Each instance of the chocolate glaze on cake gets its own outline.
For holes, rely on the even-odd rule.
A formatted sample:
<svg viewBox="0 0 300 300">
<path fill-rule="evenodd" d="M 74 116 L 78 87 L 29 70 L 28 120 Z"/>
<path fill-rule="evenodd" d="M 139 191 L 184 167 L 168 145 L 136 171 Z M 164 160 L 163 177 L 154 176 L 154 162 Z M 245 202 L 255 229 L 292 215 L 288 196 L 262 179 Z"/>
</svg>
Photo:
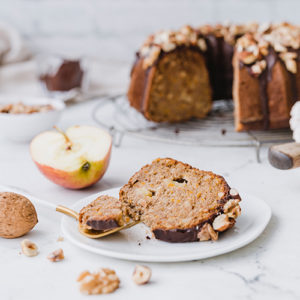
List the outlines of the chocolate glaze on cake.
<svg viewBox="0 0 300 300">
<path fill-rule="evenodd" d="M 90 228 L 97 231 L 106 230 L 107 230 L 119 227 L 119 225 L 117 221 L 115 219 L 99 220 L 91 218 L 85 223 L 90 227 Z"/>
</svg>

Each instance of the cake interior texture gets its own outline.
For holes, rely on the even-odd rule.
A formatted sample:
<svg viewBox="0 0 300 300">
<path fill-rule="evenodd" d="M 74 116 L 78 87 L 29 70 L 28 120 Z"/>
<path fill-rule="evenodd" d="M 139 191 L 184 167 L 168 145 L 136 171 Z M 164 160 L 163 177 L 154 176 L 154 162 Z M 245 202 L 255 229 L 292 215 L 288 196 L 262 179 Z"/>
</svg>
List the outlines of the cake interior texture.
<svg viewBox="0 0 300 300">
<path fill-rule="evenodd" d="M 161 231 L 178 231 L 182 230 L 183 237 L 187 230 L 194 230 L 193 236 L 184 241 L 198 240 L 197 235 L 205 223 L 212 224 L 215 218 L 223 212 L 224 205 L 232 198 L 230 194 L 230 188 L 224 178 L 211 172 L 203 171 L 172 159 L 167 158 L 165 159 L 157 159 L 151 164 L 144 167 L 134 175 L 124 187 L 120 191 L 120 200 L 122 204 L 124 214 L 128 215 L 135 220 L 140 220 L 145 224 L 151 228 L 157 238 L 161 238 Z"/>
<path fill-rule="evenodd" d="M 211 91 L 209 83 L 209 78 L 204 57 L 198 49 L 194 48 L 190 48 L 181 47 L 174 50 L 167 55 L 162 55 L 157 64 L 154 71 L 149 75 L 153 77 L 148 99 L 145 109 L 145 117 L 156 122 L 161 122 L 167 119 L 170 122 L 177 122 L 183 120 L 188 120 L 193 117 L 202 118 L 207 115 L 211 108 Z"/>
<path fill-rule="evenodd" d="M 107 230 L 115 228 L 124 225 L 124 219 L 122 214 L 121 205 L 119 199 L 109 196 L 104 195 L 99 197 L 88 205 L 81 209 L 79 216 L 79 223 L 82 228 L 89 230 Z"/>
</svg>

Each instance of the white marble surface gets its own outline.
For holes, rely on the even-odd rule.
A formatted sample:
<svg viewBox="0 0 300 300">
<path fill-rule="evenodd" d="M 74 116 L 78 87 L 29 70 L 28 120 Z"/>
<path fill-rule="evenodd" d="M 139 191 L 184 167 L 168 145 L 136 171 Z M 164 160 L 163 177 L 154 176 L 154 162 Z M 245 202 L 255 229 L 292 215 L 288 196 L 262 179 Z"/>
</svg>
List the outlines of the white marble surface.
<svg viewBox="0 0 300 300">
<path fill-rule="evenodd" d="M 251 244 L 235 252 L 206 260 L 183 263 L 154 263 L 148 264 L 153 270 L 153 280 L 148 286 L 136 287 L 130 279 L 135 263 L 97 256 L 76 248 L 67 241 L 57 242 L 60 231 L 60 215 L 38 206 L 39 225 L 27 236 L 39 245 L 40 253 L 37 257 L 29 258 L 20 255 L 20 239 L 12 240 L 0 239 L 0 300 L 10 300 L 87 299 L 88 297 L 80 295 L 76 279 L 80 272 L 86 269 L 93 271 L 100 267 L 109 267 L 116 270 L 121 280 L 121 288 L 113 294 L 99 297 L 113 299 L 231 299 L 300 299 L 300 241 L 299 237 L 300 217 L 300 169 L 281 171 L 272 168 L 267 161 L 266 148 L 262 153 L 262 164 L 256 163 L 254 150 L 249 148 L 208 148 L 190 147 L 151 142 L 125 137 L 120 148 L 113 148 L 112 158 L 108 171 L 99 183 L 87 190 L 75 191 L 63 189 L 46 180 L 31 161 L 28 144 L 16 144 L 0 139 L 0 184 L 14 185 L 29 191 L 36 196 L 56 204 L 70 205 L 81 198 L 95 192 L 123 185 L 136 170 L 156 157 L 173 157 L 205 170 L 211 170 L 222 175 L 243 195 L 250 193 L 263 199 L 271 206 L 273 213 L 271 221 L 263 234 Z M 284 20 L 298 21 L 299 2 L 295 0 L 281 1 L 239 1 L 235 0 L 195 1 L 139 1 L 135 0 L 117 1 L 51 1 L 17 0 L 13 1 L 0 1 L 0 16 L 3 21 L 10 23 L 19 29 L 34 52 L 70 52 L 96 57 L 100 65 L 97 69 L 99 82 L 105 91 L 115 92 L 126 89 L 130 64 L 133 58 L 133 52 L 148 32 L 164 27 L 177 27 L 179 19 L 181 24 L 190 23 L 195 24 L 228 20 L 251 20 L 256 19 L 261 21 Z M 24 64 L 20 77 L 15 79 L 15 72 L 7 72 L 0 68 L 0 93 L 40 94 L 41 90 L 27 70 L 33 70 L 35 66 Z M 76 124 L 94 124 L 90 114 L 96 102 L 92 101 L 68 108 L 58 126 L 64 128 Z M 59 247 L 63 248 L 66 257 L 64 261 L 52 265 L 46 258 L 47 254 Z"/>
<path fill-rule="evenodd" d="M 255 161 L 254 149 L 204 148 L 180 146 L 149 142 L 125 137 L 121 147 L 113 149 L 111 164 L 104 178 L 92 188 L 80 191 L 72 191 L 61 188 L 46 180 L 39 172 L 31 160 L 27 144 L 16 144 L 1 140 L 0 155 L 0 183 L 20 187 L 45 200 L 58 204 L 70 205 L 80 198 L 95 192 L 124 184 L 133 172 L 156 157 L 173 157 L 187 162 L 202 169 L 211 170 L 224 176 L 232 186 L 238 187 L 242 195 L 250 193 L 262 198 L 272 207 L 273 215 L 270 223 L 262 236 L 249 245 L 232 253 L 205 260 L 185 263 L 148 264 L 153 270 L 153 279 L 150 285 L 137 288 L 131 281 L 131 274 L 135 263 L 97 256 L 76 248 L 66 240 L 62 242 L 55 241 L 60 234 L 59 224 L 60 216 L 38 206 L 40 224 L 27 236 L 39 245 L 40 253 L 37 257 L 29 258 L 20 255 L 20 239 L 12 240 L 0 239 L 0 280 L 1 284 L 0 299 L 63 299 L 67 298 L 84 299 L 79 293 L 76 278 L 81 271 L 86 269 L 94 270 L 100 267 L 110 267 L 115 269 L 121 278 L 121 288 L 115 293 L 106 297 L 113 299 L 127 298 L 138 299 L 151 299 L 156 296 L 167 299 L 198 299 L 204 297 L 208 299 L 279 299 L 300 299 L 299 278 L 300 263 L 299 259 L 300 243 L 298 236 L 300 204 L 299 200 L 300 190 L 300 170 L 282 171 L 273 169 L 267 162 L 265 149 L 262 154 L 263 163 L 259 164 Z M 95 102 L 91 102 L 69 108 L 65 113 L 59 125 L 64 128 L 72 124 L 93 124 L 90 115 Z M 65 261 L 53 264 L 46 259 L 47 254 L 58 247 L 63 247 L 66 257 Z"/>
</svg>

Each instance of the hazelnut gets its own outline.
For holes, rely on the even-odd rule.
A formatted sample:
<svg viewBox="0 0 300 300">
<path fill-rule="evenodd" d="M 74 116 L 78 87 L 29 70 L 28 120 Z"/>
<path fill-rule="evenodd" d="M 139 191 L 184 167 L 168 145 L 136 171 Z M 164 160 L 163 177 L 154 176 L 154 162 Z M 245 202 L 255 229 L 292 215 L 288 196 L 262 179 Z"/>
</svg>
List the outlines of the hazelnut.
<svg viewBox="0 0 300 300">
<path fill-rule="evenodd" d="M 62 249 L 60 249 L 62 248 L 58 249 L 49 254 L 47 258 L 52 262 L 56 262 L 60 261 L 64 259 L 64 253 Z"/>
<path fill-rule="evenodd" d="M 21 195 L 15 193 L 7 192 L 2 192 L 0 195 L 0 236 L 6 238 L 16 238 L 24 235 L 30 231 L 38 223 L 37 214 L 35 208 L 29 199 Z"/>
<path fill-rule="evenodd" d="M 133 280 L 136 284 L 141 285 L 146 284 L 150 281 L 151 275 L 152 273 L 150 268 L 146 266 L 138 265 L 137 265 L 134 270 L 132 277 Z"/>
<path fill-rule="evenodd" d="M 38 255 L 38 248 L 36 244 L 27 239 L 25 239 L 21 242 L 21 246 L 22 252 L 23 254 L 29 257 L 32 257 Z"/>
<path fill-rule="evenodd" d="M 233 226 L 235 222 L 234 219 L 230 219 L 227 214 L 221 214 L 214 219 L 213 224 L 213 229 L 219 232 L 220 232 L 224 231 Z"/>
</svg>

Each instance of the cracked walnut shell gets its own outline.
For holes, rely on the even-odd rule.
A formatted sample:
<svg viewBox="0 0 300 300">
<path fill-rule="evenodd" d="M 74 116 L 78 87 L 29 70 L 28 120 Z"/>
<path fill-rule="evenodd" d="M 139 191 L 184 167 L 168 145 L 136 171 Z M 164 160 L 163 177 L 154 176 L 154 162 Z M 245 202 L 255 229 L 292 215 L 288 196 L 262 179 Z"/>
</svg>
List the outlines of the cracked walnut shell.
<svg viewBox="0 0 300 300">
<path fill-rule="evenodd" d="M 6 238 L 16 238 L 24 235 L 30 231 L 38 223 L 37 214 L 35 208 L 29 199 L 19 194 L 14 193 L 10 192 L 0 192 L 0 236 Z"/>
</svg>

